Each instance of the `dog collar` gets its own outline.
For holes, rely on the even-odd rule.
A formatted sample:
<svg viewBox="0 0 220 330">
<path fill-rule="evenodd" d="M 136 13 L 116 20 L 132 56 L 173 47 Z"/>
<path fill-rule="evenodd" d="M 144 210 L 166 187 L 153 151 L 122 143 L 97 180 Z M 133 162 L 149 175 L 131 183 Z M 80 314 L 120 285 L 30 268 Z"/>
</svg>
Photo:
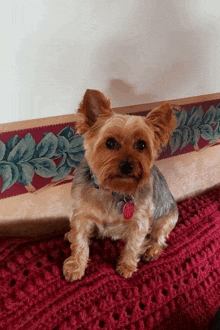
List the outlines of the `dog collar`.
<svg viewBox="0 0 220 330">
<path fill-rule="evenodd" d="M 125 194 L 121 194 L 113 191 L 111 195 L 115 197 L 119 200 L 117 204 L 117 209 L 119 214 L 121 214 L 123 213 L 125 219 L 131 219 L 134 213 L 134 197 L 131 195 Z M 91 180 L 93 184 L 93 186 L 97 189 L 99 189 L 99 185 L 97 183 L 94 175 L 90 169 Z"/>
</svg>

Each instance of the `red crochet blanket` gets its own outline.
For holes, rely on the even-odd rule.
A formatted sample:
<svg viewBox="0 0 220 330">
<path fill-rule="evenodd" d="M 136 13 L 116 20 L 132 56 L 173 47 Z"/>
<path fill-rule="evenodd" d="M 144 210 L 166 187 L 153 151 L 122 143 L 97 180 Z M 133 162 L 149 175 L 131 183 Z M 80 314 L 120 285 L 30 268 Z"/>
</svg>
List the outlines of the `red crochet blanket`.
<svg viewBox="0 0 220 330">
<path fill-rule="evenodd" d="M 0 245 L 0 330 L 33 330 L 118 329 L 200 330 L 206 330 L 210 329 L 214 315 L 220 306 L 220 187 L 204 195 L 189 199 L 178 205 L 180 214 L 178 224 L 169 237 L 169 246 L 157 261 L 145 264 L 140 262 L 138 271 L 129 279 L 122 278 L 115 271 L 116 264 L 123 242 L 113 242 L 107 239 L 94 241 L 91 246 L 91 258 L 86 274 L 82 280 L 71 283 L 67 283 L 62 275 L 62 263 L 70 254 L 69 244 L 61 237 L 27 238 L 2 238 Z"/>
</svg>

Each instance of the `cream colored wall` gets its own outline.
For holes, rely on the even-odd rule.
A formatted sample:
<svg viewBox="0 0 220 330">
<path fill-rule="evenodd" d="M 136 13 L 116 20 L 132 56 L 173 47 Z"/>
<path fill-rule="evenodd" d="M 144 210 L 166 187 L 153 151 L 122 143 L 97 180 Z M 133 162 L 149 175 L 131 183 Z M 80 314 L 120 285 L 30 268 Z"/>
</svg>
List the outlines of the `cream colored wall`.
<svg viewBox="0 0 220 330">
<path fill-rule="evenodd" d="M 220 88 L 220 42 L 220 0 L 171 1 L 151 0 L 146 1 L 138 0 L 103 1 L 79 0 L 11 0 L 1 2 L 0 37 L 1 52 L 0 65 L 0 90 L 1 110 L 0 123 L 47 117 L 71 113 L 76 109 L 86 88 L 100 89 L 112 99 L 112 106 L 116 107 L 198 95 L 219 92 Z"/>
<path fill-rule="evenodd" d="M 70 195 L 71 183 L 59 186 L 31 194 L 26 194 L 6 199 L 0 200 L 0 235 L 30 235 L 55 231 L 67 231 L 68 225 L 68 218 L 71 211 L 71 197 Z M 155 162 L 164 175 L 167 181 L 171 191 L 177 200 L 181 200 L 210 188 L 220 183 L 220 146 L 216 146 L 209 148 L 205 148 L 197 152 L 193 152 L 159 161 Z"/>
<path fill-rule="evenodd" d="M 220 184 L 220 145 L 217 146 L 209 147 L 202 149 L 197 152 L 193 152 L 180 155 L 172 158 L 168 158 L 163 160 L 158 161 L 155 163 L 159 168 L 164 175 L 166 179 L 170 189 L 174 196 L 177 201 L 179 201 L 198 194 L 203 192 L 208 189 L 217 185 Z"/>
</svg>

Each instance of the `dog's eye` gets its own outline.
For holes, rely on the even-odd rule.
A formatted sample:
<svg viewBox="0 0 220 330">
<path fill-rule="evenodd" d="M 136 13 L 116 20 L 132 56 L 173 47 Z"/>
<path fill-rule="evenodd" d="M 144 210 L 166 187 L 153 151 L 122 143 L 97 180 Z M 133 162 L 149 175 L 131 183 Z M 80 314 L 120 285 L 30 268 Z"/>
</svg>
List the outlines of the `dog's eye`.
<svg viewBox="0 0 220 330">
<path fill-rule="evenodd" d="M 136 149 L 138 149 L 140 151 L 144 150 L 145 148 L 146 150 L 146 145 L 145 141 L 141 140 L 138 140 L 136 144 Z"/>
<path fill-rule="evenodd" d="M 107 138 L 106 144 L 107 148 L 112 150 L 117 148 L 119 147 L 119 143 L 113 138 L 109 138 L 108 140 Z"/>
</svg>

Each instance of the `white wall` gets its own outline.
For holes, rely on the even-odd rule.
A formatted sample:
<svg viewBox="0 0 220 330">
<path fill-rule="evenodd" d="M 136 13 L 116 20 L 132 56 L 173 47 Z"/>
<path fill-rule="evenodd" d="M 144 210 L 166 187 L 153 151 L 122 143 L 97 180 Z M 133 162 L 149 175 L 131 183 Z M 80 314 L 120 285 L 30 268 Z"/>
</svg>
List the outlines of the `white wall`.
<svg viewBox="0 0 220 330">
<path fill-rule="evenodd" d="M 220 0 L 195 0 L 189 1 L 177 0 L 114 0 L 7 0 L 0 3 L 0 37 L 1 41 L 0 74 L 0 123 L 67 114 L 75 111 L 86 88 L 100 89 L 111 98 L 113 107 L 198 95 L 220 91 Z"/>
</svg>

